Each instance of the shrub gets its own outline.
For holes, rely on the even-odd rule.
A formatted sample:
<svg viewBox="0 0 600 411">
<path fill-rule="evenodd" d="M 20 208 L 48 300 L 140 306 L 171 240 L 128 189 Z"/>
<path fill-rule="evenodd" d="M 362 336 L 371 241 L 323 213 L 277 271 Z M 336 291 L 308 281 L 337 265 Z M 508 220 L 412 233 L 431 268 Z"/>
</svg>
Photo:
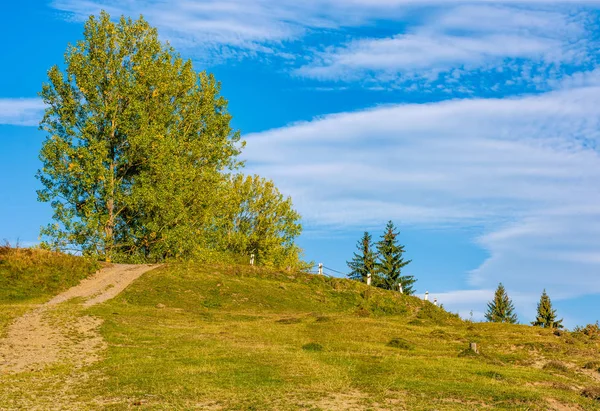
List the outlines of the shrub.
<svg viewBox="0 0 600 411">
<path fill-rule="evenodd" d="M 291 317 L 293 318 L 283 318 L 275 321 L 278 323 L 283 324 L 294 324 L 301 323 L 302 321 L 301 319 Z"/>
<path fill-rule="evenodd" d="M 313 342 L 312 342 L 302 346 L 302 349 L 306 351 L 310 351 L 317 352 L 323 351 L 323 347 L 321 344 Z"/>
<path fill-rule="evenodd" d="M 585 369 L 598 369 L 600 366 L 600 361 L 590 361 L 583 365 L 584 370 Z"/>
<path fill-rule="evenodd" d="M 559 361 L 553 360 L 544 365 L 542 369 L 554 371 L 565 372 L 569 371 L 569 368 L 563 363 Z"/>
<path fill-rule="evenodd" d="M 402 349 L 410 350 L 414 348 L 414 345 L 408 341 L 401 338 L 394 338 L 388 342 L 387 346 L 395 348 Z"/>
<path fill-rule="evenodd" d="M 587 336 L 591 338 L 596 338 L 600 337 L 600 325 L 598 321 L 594 324 L 586 324 L 588 325 L 582 327 L 580 326 L 576 326 L 573 331 L 576 334 L 583 335 Z"/>
<path fill-rule="evenodd" d="M 600 387 L 586 387 L 586 388 L 582 390 L 581 395 L 588 398 L 595 400 L 600 400 Z"/>
</svg>

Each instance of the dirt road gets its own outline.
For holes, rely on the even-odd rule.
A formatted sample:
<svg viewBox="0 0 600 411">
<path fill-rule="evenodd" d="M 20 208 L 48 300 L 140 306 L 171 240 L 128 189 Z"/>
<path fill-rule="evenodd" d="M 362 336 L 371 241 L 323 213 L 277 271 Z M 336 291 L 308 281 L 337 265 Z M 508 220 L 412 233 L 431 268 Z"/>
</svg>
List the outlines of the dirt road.
<svg viewBox="0 0 600 411">
<path fill-rule="evenodd" d="M 114 264 L 85 279 L 78 285 L 64 292 L 14 321 L 8 328 L 7 338 L 0 339 L 0 373 L 15 373 L 40 369 L 54 363 L 67 361 L 79 367 L 95 362 L 106 344 L 98 332 L 101 321 L 91 316 L 57 315 L 60 310 L 59 304 L 75 298 L 82 298 L 82 307 L 89 307 L 113 298 L 144 273 L 159 266 L 156 265 L 136 265 Z"/>
</svg>

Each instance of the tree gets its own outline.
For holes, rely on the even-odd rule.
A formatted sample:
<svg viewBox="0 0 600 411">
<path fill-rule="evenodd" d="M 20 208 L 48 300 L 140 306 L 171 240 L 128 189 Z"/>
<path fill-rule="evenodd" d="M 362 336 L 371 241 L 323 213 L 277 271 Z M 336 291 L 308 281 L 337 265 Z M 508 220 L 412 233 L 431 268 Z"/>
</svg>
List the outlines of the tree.
<svg viewBox="0 0 600 411">
<path fill-rule="evenodd" d="M 485 317 L 489 322 L 501 322 L 514 324 L 518 321 L 516 313 L 514 311 L 514 307 L 512 301 L 508 296 L 502 283 L 500 283 L 495 293 L 494 299 L 488 303 L 488 308 Z"/>
<path fill-rule="evenodd" d="M 242 164 L 236 159 L 241 147 L 239 133 L 231 129 L 226 100 L 219 95 L 220 84 L 210 74 L 195 72 L 190 61 L 183 61 L 170 46 L 161 44 L 156 31 L 142 18 L 136 21 L 122 17 L 118 23 L 113 23 L 107 13 L 102 12 L 98 19 L 92 16 L 85 22 L 84 39 L 68 49 L 65 58 L 65 74 L 56 65 L 48 71 L 49 82 L 43 85 L 40 95 L 47 106 L 40 128 L 48 133 L 40 154 L 43 165 L 37 176 L 44 187 L 38 191 L 38 200 L 52 203 L 54 222 L 41 230 L 44 242 L 50 248 L 75 250 L 109 260 L 120 259 L 160 260 L 171 257 L 189 256 L 214 228 L 214 220 L 219 211 L 218 190 L 228 179 L 228 173 Z"/>
<path fill-rule="evenodd" d="M 404 260 L 403 255 L 404 251 L 404 246 L 398 244 L 397 239 L 398 233 L 392 221 L 388 221 L 386 229 L 381 239 L 377 244 L 378 258 L 376 266 L 378 281 L 377 286 L 391 290 L 397 290 L 400 283 L 404 293 L 410 295 L 414 294 L 413 284 L 417 281 L 414 277 L 409 275 L 405 276 L 402 275 L 402 268 L 411 262 L 411 260 Z"/>
<path fill-rule="evenodd" d="M 538 326 L 546 328 L 563 328 L 562 319 L 557 321 L 556 318 L 556 310 L 553 309 L 551 301 L 545 289 L 542 294 L 539 302 L 537 308 L 537 313 L 536 320 L 531 323 L 534 326 Z"/>
<path fill-rule="evenodd" d="M 280 267 L 306 268 L 300 260 L 300 250 L 294 243 L 294 239 L 301 233 L 300 216 L 293 208 L 292 201 L 289 197 L 285 198 L 274 185 L 272 181 L 255 176 L 246 176 L 239 174 L 232 177 L 226 186 L 227 192 L 221 197 L 226 200 L 223 205 L 224 217 L 220 223 L 221 229 L 216 231 L 217 235 L 216 241 L 221 250 L 247 256 L 254 254 L 258 264 Z"/>
<path fill-rule="evenodd" d="M 360 253 L 354 253 L 353 259 L 347 263 L 347 264 L 351 271 L 348 275 L 350 279 L 361 281 L 366 283 L 369 276 L 372 278 L 375 273 L 375 261 L 376 257 L 373 248 L 372 237 L 368 232 L 364 232 L 362 239 L 357 243 L 357 247 Z"/>
</svg>

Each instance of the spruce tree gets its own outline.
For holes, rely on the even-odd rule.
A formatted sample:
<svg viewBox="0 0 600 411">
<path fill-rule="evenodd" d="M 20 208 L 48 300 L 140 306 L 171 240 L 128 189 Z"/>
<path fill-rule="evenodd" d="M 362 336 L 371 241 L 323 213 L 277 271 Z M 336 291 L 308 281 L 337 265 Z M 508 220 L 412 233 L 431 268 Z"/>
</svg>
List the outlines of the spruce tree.
<svg viewBox="0 0 600 411">
<path fill-rule="evenodd" d="M 488 309 L 484 317 L 490 322 L 501 322 L 514 324 L 518 321 L 512 301 L 508 296 L 502 283 L 500 283 L 495 293 L 494 299 L 488 303 Z"/>
<path fill-rule="evenodd" d="M 563 328 L 562 319 L 557 321 L 556 318 L 556 310 L 553 309 L 551 301 L 545 289 L 542 294 L 539 302 L 537 308 L 537 313 L 536 320 L 530 324 L 534 326 L 538 326 L 546 328 Z"/>
<path fill-rule="evenodd" d="M 376 270 L 378 275 L 378 282 L 377 286 L 391 290 L 397 290 L 400 283 L 404 293 L 410 295 L 414 293 L 413 285 L 417 280 L 411 275 L 402 276 L 402 268 L 412 261 L 403 259 L 404 245 L 398 244 L 398 233 L 392 221 L 389 221 L 381 240 L 377 243 L 378 259 L 376 266 Z"/>
<path fill-rule="evenodd" d="M 347 263 L 347 264 L 351 271 L 347 276 L 351 279 L 363 282 L 367 282 L 367 278 L 370 273 L 373 278 L 375 263 L 375 254 L 373 250 L 372 237 L 368 232 L 365 232 L 361 240 L 357 243 L 357 247 L 360 253 L 354 253 L 353 259 Z"/>
</svg>

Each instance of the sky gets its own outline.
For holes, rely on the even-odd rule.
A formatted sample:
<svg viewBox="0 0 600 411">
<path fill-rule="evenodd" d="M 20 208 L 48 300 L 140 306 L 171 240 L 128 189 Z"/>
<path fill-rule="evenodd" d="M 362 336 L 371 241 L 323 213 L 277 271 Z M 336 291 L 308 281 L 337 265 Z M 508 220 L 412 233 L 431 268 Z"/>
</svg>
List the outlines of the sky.
<svg viewBox="0 0 600 411">
<path fill-rule="evenodd" d="M 388 219 L 396 223 L 410 263 L 404 270 L 417 278 L 417 294 L 428 292 L 451 311 L 480 321 L 498 283 L 503 282 L 523 324 L 533 320 L 539 296 L 545 288 L 568 328 L 600 320 L 600 169 L 598 146 L 600 139 L 600 1 L 486 0 L 169 0 L 26 0 L 3 3 L 4 21 L 0 27 L 3 55 L 0 67 L 0 238 L 26 245 L 38 243 L 39 227 L 51 221 L 51 207 L 36 201 L 38 153 L 45 136 L 37 127 L 44 108 L 37 95 L 51 65 L 62 65 L 66 46 L 82 38 L 83 20 L 105 9 L 113 17 L 143 15 L 182 56 L 192 60 L 196 69 L 212 72 L 222 83 L 222 95 L 229 100 L 233 128 L 240 130 L 247 145 L 242 155 L 248 172 L 271 178 L 301 213 L 304 232 L 298 240 L 307 260 L 324 263 L 330 274 L 344 273 L 364 230 L 378 240 Z"/>
</svg>

